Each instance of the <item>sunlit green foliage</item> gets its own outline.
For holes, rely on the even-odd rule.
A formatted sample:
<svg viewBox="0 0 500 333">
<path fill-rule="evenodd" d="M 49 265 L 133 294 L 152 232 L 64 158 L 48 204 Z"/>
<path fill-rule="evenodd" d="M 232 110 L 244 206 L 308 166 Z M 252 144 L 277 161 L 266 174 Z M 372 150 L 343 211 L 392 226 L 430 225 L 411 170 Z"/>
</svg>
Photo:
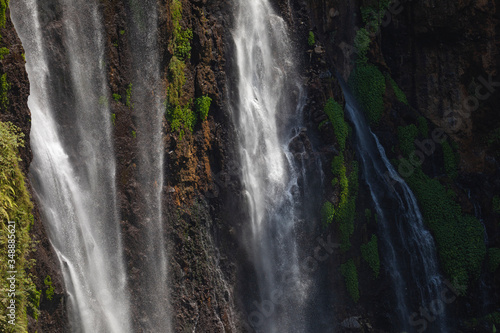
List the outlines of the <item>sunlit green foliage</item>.
<svg viewBox="0 0 500 333">
<path fill-rule="evenodd" d="M 7 75 L 6 73 L 0 76 L 0 105 L 1 109 L 8 110 L 9 101 L 8 97 L 8 93 L 10 89 L 11 85 L 10 84 L 7 80 Z"/>
<path fill-rule="evenodd" d="M 7 271 L 16 271 L 16 327 L 8 324 L 7 307 L 11 298 L 7 297 L 7 293 L 2 293 L 3 297 L 0 301 L 0 332 L 16 332 L 27 331 L 27 311 L 36 317 L 38 304 L 33 303 L 36 298 L 32 296 L 36 289 L 27 271 L 32 263 L 27 259 L 31 248 L 31 240 L 29 232 L 33 222 L 32 205 L 29 194 L 26 188 L 23 175 L 18 163 L 20 161 L 18 149 L 24 145 L 23 135 L 18 128 L 10 123 L 0 122 L 0 226 L 0 252 L 4 255 L 0 256 L 0 288 L 5 291 L 10 289 Z M 15 253 L 8 253 L 9 245 L 12 249 L 12 238 L 8 238 L 14 225 L 15 227 Z M 14 221 L 9 225 L 8 221 Z M 7 260 L 15 260 L 15 263 Z"/>
<path fill-rule="evenodd" d="M 212 100 L 209 96 L 203 96 L 196 99 L 194 104 L 199 118 L 201 121 L 205 121 L 207 118 L 210 108 Z"/>
</svg>

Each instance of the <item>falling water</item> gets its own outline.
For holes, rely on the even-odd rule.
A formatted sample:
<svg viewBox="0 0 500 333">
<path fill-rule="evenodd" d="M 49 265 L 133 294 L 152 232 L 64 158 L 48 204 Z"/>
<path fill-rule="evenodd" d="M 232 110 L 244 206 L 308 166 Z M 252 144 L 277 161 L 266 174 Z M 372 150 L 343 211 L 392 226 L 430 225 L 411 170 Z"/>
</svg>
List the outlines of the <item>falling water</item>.
<svg viewBox="0 0 500 333">
<path fill-rule="evenodd" d="M 288 144 L 298 133 L 300 113 L 304 100 L 303 92 L 297 77 L 290 40 L 284 20 L 275 14 L 267 0 L 239 0 L 236 6 L 236 26 L 233 35 L 236 47 L 238 83 L 235 94 L 239 98 L 232 112 L 238 129 L 240 156 L 243 167 L 243 180 L 250 216 L 250 236 L 248 241 L 258 280 L 259 298 L 252 306 L 260 305 L 266 308 L 266 318 L 248 318 L 253 328 L 265 332 L 304 332 L 306 323 L 304 309 L 307 299 L 307 283 L 299 264 L 299 251 L 297 243 L 299 224 L 297 201 L 298 182 L 301 172 L 295 165 L 293 155 L 288 148 Z M 273 301 L 275 295 L 283 295 L 279 308 Z"/>
<path fill-rule="evenodd" d="M 130 332 L 128 293 L 126 287 L 126 275 L 123 262 L 115 181 L 115 167 L 110 114 L 106 99 L 109 94 L 105 77 L 103 29 L 96 2 L 85 0 L 38 1 L 34 0 L 18 0 L 10 2 L 12 19 L 26 51 L 27 69 L 31 86 L 28 104 L 32 115 L 31 143 L 34 157 L 30 170 L 36 197 L 42 209 L 50 240 L 60 262 L 67 291 L 71 326 L 73 332 Z"/>
<path fill-rule="evenodd" d="M 139 183 L 137 187 L 138 199 L 138 211 L 136 218 L 141 230 L 136 240 L 140 244 L 136 249 L 140 254 L 142 260 L 134 265 L 134 269 L 138 270 L 132 289 L 135 293 L 134 303 L 139 314 L 139 319 L 135 324 L 136 331 L 149 332 L 171 332 L 171 325 L 168 307 L 169 303 L 167 279 L 167 259 L 164 235 L 162 207 L 163 171 L 163 139 L 162 122 L 164 111 L 164 107 L 160 99 L 161 95 L 160 63 L 158 45 L 158 9 L 156 0 L 129 0 L 131 13 L 128 26 L 132 50 L 133 73 L 131 111 L 137 122 L 137 131 L 138 161 L 136 174 Z"/>
<path fill-rule="evenodd" d="M 391 277 L 395 293 L 399 324 L 394 325 L 399 329 L 411 331 L 413 310 L 418 312 L 419 307 L 428 307 L 432 301 L 440 299 L 441 292 L 445 289 L 438 267 L 436 252 L 432 235 L 425 229 L 416 198 L 406 183 L 398 174 L 388 159 L 383 148 L 378 139 L 371 131 L 345 86 L 344 93 L 346 100 L 346 110 L 355 128 L 356 138 L 356 146 L 363 169 L 364 178 L 370 190 L 378 218 L 379 231 L 383 244 L 382 252 Z M 428 322 L 433 332 L 447 332 L 444 313 L 438 317 L 434 323 Z M 413 305 L 411 301 L 419 303 Z"/>
</svg>

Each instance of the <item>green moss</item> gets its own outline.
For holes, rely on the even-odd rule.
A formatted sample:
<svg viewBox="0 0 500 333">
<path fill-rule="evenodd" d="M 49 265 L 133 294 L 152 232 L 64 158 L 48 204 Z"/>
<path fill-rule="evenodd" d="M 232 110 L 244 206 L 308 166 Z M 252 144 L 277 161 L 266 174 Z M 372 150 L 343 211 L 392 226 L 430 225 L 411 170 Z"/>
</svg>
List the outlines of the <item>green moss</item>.
<svg viewBox="0 0 500 333">
<path fill-rule="evenodd" d="M 407 105 L 409 105 L 407 98 L 405 94 L 399 87 L 395 81 L 393 79 L 387 72 L 386 75 L 393 90 L 398 101 L 399 101 Z"/>
<path fill-rule="evenodd" d="M 417 120 L 417 125 L 419 132 L 422 137 L 427 138 L 429 133 L 428 124 L 426 118 L 419 116 Z"/>
<path fill-rule="evenodd" d="M 119 31 L 120 35 L 124 35 L 125 34 L 125 30 L 121 30 Z"/>
<path fill-rule="evenodd" d="M 115 125 L 116 119 L 116 115 L 114 112 L 111 116 L 111 120 L 113 125 Z"/>
<path fill-rule="evenodd" d="M 113 98 L 116 102 L 120 102 L 121 98 L 122 98 L 121 95 L 115 93 L 114 92 L 112 96 Z"/>
<path fill-rule="evenodd" d="M 132 87 L 133 87 L 132 83 L 130 83 L 127 88 L 126 93 L 126 106 L 128 107 L 132 107 L 133 109 L 133 106 L 131 102 L 132 98 Z"/>
<path fill-rule="evenodd" d="M 445 273 L 455 284 L 467 286 L 470 282 L 478 279 L 480 275 L 482 264 L 486 255 L 486 249 L 483 238 L 484 230 L 478 219 L 469 215 L 462 215 L 460 206 L 454 199 L 455 195 L 453 191 L 448 191 L 437 179 L 432 179 L 423 173 L 421 168 L 417 168 L 411 176 L 406 179 L 417 198 L 426 224 L 433 234 L 436 241 L 440 260 Z"/>
<path fill-rule="evenodd" d="M 195 103 L 195 108 L 198 116 L 201 121 L 205 121 L 207 118 L 210 108 L 212 100 L 209 96 L 203 96 L 196 99 L 194 105 Z"/>
<path fill-rule="evenodd" d="M 379 277 L 380 267 L 380 262 L 378 248 L 378 240 L 376 235 L 372 235 L 371 239 L 368 243 L 361 245 L 361 251 L 363 259 L 367 262 L 374 273 L 375 277 Z"/>
<path fill-rule="evenodd" d="M 0 122 L 0 214 L 1 218 L 0 227 L 0 253 L 4 253 L 0 258 L 0 287 L 3 291 L 10 289 L 7 271 L 16 271 L 16 326 L 9 325 L 6 306 L 9 299 L 4 292 L 4 299 L 0 303 L 0 331 L 5 332 L 27 331 L 27 311 L 36 312 L 30 298 L 30 291 L 34 289 L 34 285 L 27 271 L 34 262 L 27 259 L 32 246 L 31 239 L 29 233 L 32 223 L 32 217 L 31 212 L 33 208 L 30 197 L 25 185 L 24 178 L 18 163 L 20 161 L 18 149 L 24 146 L 23 135 L 17 127 L 10 123 Z M 15 250 L 12 251 L 14 237 L 8 238 L 13 225 L 15 226 Z M 11 220 L 14 224 L 6 222 Z"/>
<path fill-rule="evenodd" d="M 496 272 L 498 268 L 500 265 L 500 248 L 489 248 L 488 253 L 488 260 L 489 268 L 492 273 Z"/>
<path fill-rule="evenodd" d="M 341 273 L 344 278 L 347 290 L 354 302 L 358 302 L 360 297 L 359 290 L 358 275 L 356 266 L 353 259 L 349 259 L 347 262 L 341 265 Z"/>
<path fill-rule="evenodd" d="M 312 47 L 316 44 L 315 40 L 315 36 L 313 32 L 311 31 L 309 31 L 308 38 L 308 44 L 311 48 Z"/>
<path fill-rule="evenodd" d="M 383 97 L 386 89 L 385 77 L 375 65 L 361 64 L 363 65 L 358 65 L 349 78 L 349 84 L 356 98 L 364 109 L 371 124 L 377 125 L 384 111 L 384 101 Z"/>
<path fill-rule="evenodd" d="M 344 151 L 346 142 L 348 135 L 348 128 L 347 124 L 344 119 L 344 111 L 341 105 L 334 100 L 333 98 L 329 98 L 326 103 L 324 108 L 324 112 L 325 112 L 334 129 L 335 134 L 341 151 Z"/>
<path fill-rule="evenodd" d="M 54 288 L 52 285 L 52 281 L 50 276 L 48 274 L 44 280 L 44 283 L 47 289 L 46 290 L 46 296 L 48 300 L 52 300 L 54 295 Z"/>
<path fill-rule="evenodd" d="M 7 75 L 6 73 L 0 76 L 0 107 L 4 110 L 8 111 L 9 100 L 8 97 L 8 93 L 11 87 L 10 83 L 7 80 Z"/>
<path fill-rule="evenodd" d="M 406 126 L 399 126 L 397 130 L 399 144 L 402 154 L 407 157 L 416 149 L 414 143 L 416 138 L 418 134 L 418 128 L 413 124 Z"/>
<path fill-rule="evenodd" d="M 359 64 L 366 64 L 368 59 L 367 58 L 367 54 L 371 41 L 370 35 L 368 31 L 364 28 L 360 28 L 356 33 L 354 40 L 354 46 L 357 52 L 358 56 L 357 60 Z"/>
<path fill-rule="evenodd" d="M 322 223 L 325 225 L 329 225 L 333 220 L 335 209 L 334 205 L 328 201 L 324 203 L 321 210 L 321 215 Z"/>
<path fill-rule="evenodd" d="M 131 134 L 134 139 L 137 137 L 136 132 L 137 131 L 133 131 L 132 129 Z"/>
<path fill-rule="evenodd" d="M 350 238 L 354 232 L 355 206 L 358 188 L 358 171 L 357 164 L 353 162 L 352 170 L 348 178 L 345 174 L 347 170 L 343 167 L 339 176 L 341 191 L 340 200 L 338 205 L 335 209 L 334 218 L 339 227 L 341 243 L 341 250 L 346 251 L 351 247 Z"/>
<path fill-rule="evenodd" d="M 458 175 L 458 156 L 453 150 L 448 141 L 444 141 L 441 145 L 442 145 L 445 172 L 451 179 L 455 179 Z"/>
</svg>

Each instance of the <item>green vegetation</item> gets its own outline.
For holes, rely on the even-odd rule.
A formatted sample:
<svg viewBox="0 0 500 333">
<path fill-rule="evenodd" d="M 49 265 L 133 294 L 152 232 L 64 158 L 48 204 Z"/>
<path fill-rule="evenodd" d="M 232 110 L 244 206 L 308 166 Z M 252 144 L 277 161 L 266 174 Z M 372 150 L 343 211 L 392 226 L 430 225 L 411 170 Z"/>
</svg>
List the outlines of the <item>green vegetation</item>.
<svg viewBox="0 0 500 333">
<path fill-rule="evenodd" d="M 488 259 L 489 269 L 492 273 L 496 272 L 498 268 L 500 265 L 500 248 L 489 248 L 488 253 Z"/>
<path fill-rule="evenodd" d="M 182 5 L 181 1 L 177 0 L 172 0 L 171 7 L 171 16 L 173 27 L 173 37 L 172 41 L 170 45 L 172 49 L 173 53 L 178 59 L 183 60 L 190 57 L 191 48 L 191 44 L 190 42 L 193 37 L 193 33 L 191 29 L 183 29 L 181 25 L 182 15 Z"/>
<path fill-rule="evenodd" d="M 368 208 L 366 209 L 365 210 L 365 214 L 366 222 L 369 222 L 371 220 L 372 216 L 372 211 Z"/>
<path fill-rule="evenodd" d="M 131 133 L 133 138 L 135 139 L 136 137 L 136 131 L 132 130 Z"/>
<path fill-rule="evenodd" d="M 500 196 L 497 195 L 493 197 L 492 202 L 492 209 L 494 213 L 499 214 L 500 214 Z"/>
<path fill-rule="evenodd" d="M 0 0 L 0 28 L 5 28 L 6 22 L 6 9 L 8 8 L 9 4 L 9 0 Z"/>
<path fill-rule="evenodd" d="M 401 151 L 406 158 L 416 149 L 414 143 L 416 138 L 418 134 L 418 128 L 413 124 L 406 126 L 399 126 L 397 130 L 398 138 L 399 143 Z"/>
<path fill-rule="evenodd" d="M 322 222 L 324 225 L 328 225 L 329 224 L 333 221 L 335 209 L 334 205 L 328 201 L 324 203 L 321 210 L 321 216 Z"/>
<path fill-rule="evenodd" d="M 458 175 L 458 156 L 453 150 L 448 141 L 444 141 L 441 145 L 442 145 L 443 154 L 445 171 L 448 176 L 452 179 L 455 179 Z"/>
<path fill-rule="evenodd" d="M 183 89 L 186 79 L 184 72 L 186 66 L 184 61 L 190 58 L 191 45 L 190 42 L 194 33 L 189 29 L 183 29 L 181 25 L 182 15 L 182 3 L 178 0 L 173 0 L 170 9 L 173 28 L 173 36 L 169 46 L 172 56 L 168 68 L 168 78 L 169 84 L 167 88 L 167 98 L 166 102 L 167 106 L 166 115 L 168 121 L 173 131 L 179 132 L 181 139 L 186 130 L 192 131 L 196 122 L 196 115 L 191 108 L 192 100 L 187 100 L 183 95 Z M 200 107 L 207 107 L 207 100 L 205 99 Z M 209 111 L 205 109 L 200 109 L 202 117 L 205 113 Z"/>
<path fill-rule="evenodd" d="M 390 75 L 391 74 L 386 73 L 386 76 L 393 90 L 398 101 L 399 101 L 407 105 L 409 105 L 407 98 L 404 92 L 401 90 L 397 84 Z"/>
<path fill-rule="evenodd" d="M 9 55 L 10 51 L 8 48 L 2 47 L 0 49 L 0 60 L 3 60 L 6 55 Z"/>
<path fill-rule="evenodd" d="M 116 115 L 114 112 L 111 116 L 111 120 L 113 125 L 115 125 L 116 119 Z"/>
<path fill-rule="evenodd" d="M 122 98 L 121 95 L 115 93 L 114 92 L 112 96 L 113 98 L 116 102 L 120 102 L 121 98 Z"/>
<path fill-rule="evenodd" d="M 309 31 L 308 40 L 308 44 L 311 48 L 312 47 L 316 44 L 315 40 L 315 36 L 313 32 L 311 31 Z"/>
<path fill-rule="evenodd" d="M 210 107 L 212 100 L 209 96 L 203 96 L 196 99 L 194 105 L 195 103 L 195 108 L 198 116 L 201 121 L 205 121 L 207 119 L 210 108 Z"/>
<path fill-rule="evenodd" d="M 361 245 L 361 251 L 363 259 L 367 262 L 374 273 L 375 277 L 379 277 L 380 267 L 380 262 L 378 248 L 378 240 L 376 235 L 372 235 L 371 239 L 368 243 Z"/>
<path fill-rule="evenodd" d="M 364 28 L 360 28 L 356 33 L 356 35 L 354 39 L 354 46 L 356 49 L 358 56 L 357 62 L 362 65 L 362 64 L 366 64 L 368 60 L 367 58 L 367 54 L 371 41 L 370 35 L 368 31 Z"/>
<path fill-rule="evenodd" d="M 347 290 L 354 302 L 358 302 L 360 296 L 359 294 L 358 279 L 358 275 L 356 266 L 353 259 L 349 259 L 347 262 L 341 265 L 341 272 L 344 278 L 346 285 Z"/>
<path fill-rule="evenodd" d="M 371 124 L 377 125 L 384 111 L 384 102 L 383 98 L 386 88 L 385 77 L 376 66 L 367 64 L 361 64 L 356 67 L 349 79 L 349 84 L 356 98 L 360 103 L 366 113 Z"/>
<path fill-rule="evenodd" d="M 338 224 L 340 234 L 341 246 L 341 251 L 346 251 L 351 247 L 350 238 L 354 232 L 355 205 L 358 191 L 358 167 L 356 161 L 352 162 L 352 170 L 347 178 L 343 156 L 340 155 L 335 157 L 332 163 L 332 172 L 337 178 L 339 180 L 341 193 L 339 202 L 333 213 L 333 218 Z"/>
<path fill-rule="evenodd" d="M 24 146 L 23 135 L 17 127 L 8 122 L 0 122 L 0 215 L 2 219 L 0 223 L 0 252 L 4 254 L 0 259 L 0 288 L 5 291 L 10 289 L 7 271 L 16 271 L 16 326 L 8 324 L 7 307 L 11 299 L 6 292 L 0 302 L 0 332 L 12 332 L 27 331 L 27 312 L 30 311 L 36 317 L 38 304 L 36 302 L 36 289 L 27 271 L 34 262 L 27 259 L 32 245 L 29 232 L 33 222 L 33 216 L 31 215 L 32 205 L 29 194 L 25 186 L 24 177 L 18 164 L 19 160 L 18 149 Z M 15 247 L 12 236 L 12 231 L 15 235 Z"/>
<path fill-rule="evenodd" d="M 413 174 L 406 179 L 417 198 L 426 224 L 433 234 L 437 244 L 440 259 L 444 270 L 447 275 L 455 284 L 467 286 L 469 282 L 479 278 L 482 264 L 486 255 L 486 249 L 483 237 L 484 230 L 481 224 L 475 217 L 468 215 L 462 215 L 460 205 L 454 200 L 455 196 L 454 192 L 448 190 L 436 179 L 430 179 L 420 168 L 416 168 Z"/>
<path fill-rule="evenodd" d="M 1 109 L 8 111 L 9 100 L 8 99 L 8 90 L 9 92 L 11 86 L 9 82 L 7 81 L 7 77 L 6 73 L 0 76 L 0 105 Z"/>
<path fill-rule="evenodd" d="M 54 295 L 54 288 L 52 285 L 52 281 L 50 276 L 48 274 L 44 280 L 44 283 L 47 289 L 46 290 L 46 296 L 48 300 L 52 300 Z"/>
<path fill-rule="evenodd" d="M 133 104 L 131 103 L 132 95 L 132 83 L 130 83 L 127 88 L 126 93 L 126 106 L 130 108 L 130 107 L 133 108 Z"/>
<path fill-rule="evenodd" d="M 335 134 L 341 151 L 343 152 L 345 148 L 346 140 L 348 136 L 348 126 L 344 118 L 344 111 L 341 105 L 334 100 L 333 98 L 329 98 L 326 103 L 324 108 L 324 112 L 325 112 L 334 129 Z"/>
<path fill-rule="evenodd" d="M 429 134 L 428 124 L 426 118 L 419 116 L 417 120 L 417 125 L 419 132 L 422 137 L 427 138 Z"/>
<path fill-rule="evenodd" d="M 124 35 L 125 34 L 125 30 L 121 30 L 119 31 L 120 35 Z"/>
</svg>

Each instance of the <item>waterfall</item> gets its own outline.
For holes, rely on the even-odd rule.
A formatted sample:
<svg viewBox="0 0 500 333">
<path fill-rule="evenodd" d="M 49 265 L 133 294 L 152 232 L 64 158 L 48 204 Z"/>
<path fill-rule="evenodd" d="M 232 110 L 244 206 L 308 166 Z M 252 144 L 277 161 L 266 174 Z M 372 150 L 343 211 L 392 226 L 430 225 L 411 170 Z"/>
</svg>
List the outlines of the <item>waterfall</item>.
<svg viewBox="0 0 500 333">
<path fill-rule="evenodd" d="M 252 303 L 248 320 L 253 329 L 267 333 L 278 332 L 305 332 L 305 306 L 307 302 L 308 280 L 299 264 L 300 255 L 297 240 L 299 229 L 298 180 L 301 174 L 288 147 L 290 142 L 299 133 L 301 113 L 305 98 L 297 73 L 292 47 L 285 21 L 276 14 L 267 0 L 236 1 L 236 24 L 232 35 L 235 41 L 238 82 L 234 92 L 237 99 L 233 106 L 233 117 L 237 128 L 239 153 L 242 164 L 242 176 L 250 217 L 249 235 L 247 241 L 258 279 L 259 298 Z"/>
<path fill-rule="evenodd" d="M 346 111 L 355 128 L 356 140 L 356 147 L 363 171 L 364 178 L 369 188 L 376 211 L 379 230 L 382 242 L 382 253 L 391 278 L 396 297 L 398 324 L 394 326 L 399 330 L 412 330 L 411 318 L 413 310 L 418 312 L 419 307 L 428 307 L 434 300 L 440 300 L 441 293 L 445 288 L 442 277 L 439 272 L 436 251 L 433 238 L 429 231 L 425 229 L 422 216 L 415 197 L 408 185 L 398 174 L 388 159 L 383 148 L 375 134 L 370 129 L 347 89 L 343 86 L 344 95 L 346 99 Z M 437 332 L 447 332 L 444 309 L 442 313 L 434 322 L 428 324 Z"/>
<path fill-rule="evenodd" d="M 162 122 L 165 108 L 161 100 L 163 83 L 160 77 L 160 64 L 158 44 L 158 9 L 156 0 L 129 0 L 131 13 L 127 27 L 131 42 L 133 71 L 131 99 L 131 112 L 136 117 L 138 157 L 136 176 L 138 183 L 136 187 L 138 197 L 136 203 L 139 211 L 135 214 L 136 222 L 140 227 L 140 231 L 134 240 L 139 245 L 134 245 L 141 259 L 133 264 L 137 273 L 130 272 L 134 275 L 132 289 L 136 294 L 133 301 L 139 316 L 138 320 L 135 324 L 135 331 L 150 332 L 172 332 L 171 327 L 169 305 L 169 291 L 167 283 L 167 259 L 165 238 L 163 224 L 162 201 L 164 153 Z"/>
<path fill-rule="evenodd" d="M 33 153 L 33 160 L 30 171 L 36 198 L 40 205 L 49 237 L 59 259 L 68 295 L 68 308 L 73 332 L 131 332 L 127 283 L 127 276 L 123 261 L 115 180 L 115 161 L 112 140 L 111 113 L 104 97 L 109 96 L 104 63 L 104 50 L 103 29 L 97 3 L 85 0 L 38 1 L 34 0 L 19 0 L 10 2 L 12 19 L 26 51 L 26 66 L 31 86 L 28 104 L 32 115 L 31 141 Z M 61 26 L 55 24 L 56 19 L 60 21 Z"/>
</svg>

